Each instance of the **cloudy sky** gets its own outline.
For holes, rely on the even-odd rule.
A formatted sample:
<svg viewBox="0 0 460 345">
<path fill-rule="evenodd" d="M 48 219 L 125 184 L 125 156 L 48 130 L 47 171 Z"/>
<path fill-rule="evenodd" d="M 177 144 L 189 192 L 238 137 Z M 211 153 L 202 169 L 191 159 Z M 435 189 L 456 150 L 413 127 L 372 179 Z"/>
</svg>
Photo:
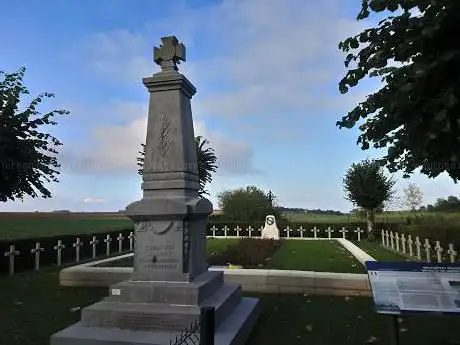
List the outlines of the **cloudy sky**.
<svg viewBox="0 0 460 345">
<path fill-rule="evenodd" d="M 140 179 L 137 174 L 136 155 L 141 143 L 145 141 L 148 94 L 140 79 L 160 71 L 153 61 L 153 47 L 160 44 L 160 37 L 174 35 L 187 46 L 187 62 L 179 67 L 199 90 L 192 100 L 195 134 L 208 138 L 218 157 L 220 167 L 209 188 L 212 202 L 218 208 L 216 196 L 220 191 L 252 184 L 275 193 L 281 206 L 348 210 L 352 207 L 343 197 L 341 180 L 347 168 L 358 160 L 378 156 L 379 152 L 363 151 L 356 145 L 357 130 L 339 130 L 334 123 L 369 92 L 380 86 L 372 80 L 349 94 L 340 96 L 337 84 L 345 72 L 344 56 L 337 47 L 339 41 L 378 21 L 377 16 L 366 22 L 355 21 L 361 0 L 190 0 L 186 1 L 122 0 L 45 0 L 41 1 L 15 0 L 3 3 L 0 30 L 3 34 L 0 69 L 13 73 L 21 66 L 27 67 L 25 82 L 33 95 L 47 90 L 57 96 L 40 109 L 62 108 L 70 110 L 72 115 L 58 119 L 59 125 L 48 129 L 65 144 L 59 149 L 62 168 L 60 183 L 51 185 L 53 199 L 27 199 L 1 205 L 3 211 L 25 211 L 62 209 L 94 211 L 118 210 L 141 197 Z M 417 183 L 424 190 L 424 203 L 431 203 L 438 197 L 459 194 L 460 188 L 445 175 L 432 180 L 416 174 L 409 181 L 396 176 L 400 192 L 410 182 Z"/>
</svg>

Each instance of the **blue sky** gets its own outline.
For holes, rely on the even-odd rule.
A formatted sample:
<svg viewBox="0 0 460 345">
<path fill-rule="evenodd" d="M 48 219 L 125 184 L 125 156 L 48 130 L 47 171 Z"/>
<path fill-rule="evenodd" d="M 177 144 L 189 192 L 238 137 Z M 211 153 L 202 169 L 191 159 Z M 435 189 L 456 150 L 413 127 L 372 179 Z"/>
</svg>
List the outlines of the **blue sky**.
<svg viewBox="0 0 460 345">
<path fill-rule="evenodd" d="M 208 138 L 216 151 L 220 167 L 210 187 L 211 199 L 217 209 L 216 194 L 223 190 L 252 184 L 274 192 L 281 206 L 349 210 L 353 207 L 343 197 L 341 180 L 347 168 L 358 160 L 378 156 L 378 152 L 362 151 L 356 144 L 358 130 L 339 130 L 334 123 L 367 94 L 380 86 L 371 80 L 349 94 L 339 95 L 337 84 L 345 72 L 344 55 L 336 49 L 339 41 L 375 23 L 378 18 L 359 23 L 355 19 L 361 1 L 339 0 L 218 0 L 161 1 L 145 0 L 83 0 L 75 1 L 49 0 L 37 1 L 16 0 L 3 3 L 4 17 L 0 23 L 0 30 L 4 33 L 0 69 L 12 72 L 23 66 L 27 68 L 25 82 L 33 95 L 45 91 L 53 92 L 57 96 L 40 109 L 63 108 L 72 111 L 69 117 L 59 119 L 59 125 L 48 129 L 63 142 L 59 158 L 63 165 L 59 183 L 50 185 L 53 199 L 27 199 L 2 205 L 4 211 L 25 211 L 62 209 L 93 211 L 121 210 L 129 203 L 141 197 L 140 182 L 136 167 L 136 156 L 140 145 L 145 139 L 148 94 L 140 79 L 160 70 L 153 62 L 153 46 L 159 46 L 161 36 L 175 35 L 187 46 L 187 62 L 179 68 L 199 89 L 192 101 L 195 132 Z M 409 181 L 417 184 L 424 190 L 424 203 L 431 203 L 438 197 L 459 194 L 460 188 L 445 175 L 432 180 L 416 174 L 408 181 L 397 175 L 399 195 Z"/>
</svg>

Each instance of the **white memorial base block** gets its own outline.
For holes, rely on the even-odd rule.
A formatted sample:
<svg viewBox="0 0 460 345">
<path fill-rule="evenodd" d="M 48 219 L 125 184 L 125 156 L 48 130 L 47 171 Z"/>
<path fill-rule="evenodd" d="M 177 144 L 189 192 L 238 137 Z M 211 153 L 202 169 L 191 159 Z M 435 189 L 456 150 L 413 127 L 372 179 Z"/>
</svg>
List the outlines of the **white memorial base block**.
<svg viewBox="0 0 460 345">
<path fill-rule="evenodd" d="M 223 272 L 210 272 L 206 263 L 206 240 L 207 218 L 213 211 L 212 203 L 198 195 L 199 181 L 190 100 L 196 90 L 184 76 L 178 73 L 176 63 L 180 60 L 185 60 L 185 47 L 177 42 L 176 37 L 163 37 L 163 47 L 155 49 L 155 62 L 162 66 L 162 71 L 142 81 L 150 93 L 150 98 L 143 178 L 143 198 L 127 206 L 125 214 L 135 222 L 134 270 L 130 280 L 113 285 L 110 289 L 110 296 L 82 310 L 80 322 L 52 336 L 50 345 L 165 345 L 198 320 L 202 306 L 215 307 L 216 345 L 239 345 L 244 343 L 253 327 L 259 314 L 259 300 L 252 298 L 242 298 L 240 285 L 224 283 Z"/>
</svg>

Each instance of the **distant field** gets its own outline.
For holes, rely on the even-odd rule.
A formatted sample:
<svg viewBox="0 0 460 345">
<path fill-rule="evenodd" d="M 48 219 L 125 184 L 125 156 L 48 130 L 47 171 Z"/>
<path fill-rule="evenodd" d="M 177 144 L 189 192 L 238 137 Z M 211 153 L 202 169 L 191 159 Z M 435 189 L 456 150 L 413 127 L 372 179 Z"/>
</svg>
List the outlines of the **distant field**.
<svg viewBox="0 0 460 345">
<path fill-rule="evenodd" d="M 362 222 L 366 220 L 364 218 L 360 218 L 354 215 L 322 215 L 306 213 L 285 213 L 285 215 L 290 221 L 297 222 L 328 223 L 332 224 L 337 223 L 341 223 Z M 393 223 L 404 223 L 407 217 L 413 217 L 415 213 L 407 212 L 391 212 L 383 214 L 376 214 L 376 222 Z M 423 212 L 417 212 L 415 215 L 425 217 L 432 217 L 437 215 L 441 215 L 446 218 L 452 218 L 460 220 L 460 213 L 445 213 Z"/>
<path fill-rule="evenodd" d="M 96 213 L 76 212 L 72 213 L 60 212 L 34 212 L 22 213 L 0 212 L 0 240 L 7 240 L 60 235 L 83 233 L 104 232 L 111 230 L 125 229 L 133 226 L 133 223 L 130 219 L 120 213 L 115 212 L 111 213 Z M 321 223 L 333 225 L 339 223 L 363 222 L 365 220 L 353 215 L 323 215 L 292 213 L 286 213 L 287 218 L 294 222 L 300 222 Z M 413 215 L 408 212 L 395 212 L 376 216 L 376 222 L 397 223 L 404 223 L 407 217 Z M 454 218 L 460 220 L 460 213 L 446 213 L 441 216 L 448 218 Z M 435 213 L 427 213 L 418 212 L 417 215 L 422 216 L 435 216 Z"/>
<path fill-rule="evenodd" d="M 122 215 L 101 213 L 73 213 L 68 214 L 52 213 L 26 213 L 22 214 L 18 213 L 12 214 L 0 213 L 0 240 L 8 240 L 61 235 L 92 233 L 104 232 L 112 230 L 124 229 L 132 227 L 133 223 L 130 219 Z"/>
</svg>

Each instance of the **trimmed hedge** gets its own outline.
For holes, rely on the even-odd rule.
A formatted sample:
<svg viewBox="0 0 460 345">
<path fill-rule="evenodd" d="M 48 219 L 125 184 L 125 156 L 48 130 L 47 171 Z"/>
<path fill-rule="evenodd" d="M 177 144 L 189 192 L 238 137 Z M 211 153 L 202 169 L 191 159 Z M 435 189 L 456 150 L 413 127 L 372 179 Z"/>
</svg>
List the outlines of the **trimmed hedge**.
<svg viewBox="0 0 460 345">
<path fill-rule="evenodd" d="M 89 243 L 94 235 L 99 242 L 96 246 L 96 253 L 99 257 L 106 256 L 106 244 L 104 240 L 109 233 L 112 240 L 110 244 L 111 253 L 118 253 L 118 240 L 115 239 L 120 233 L 124 235 L 123 246 L 123 250 L 129 250 L 129 242 L 128 235 L 134 229 L 123 229 L 125 230 L 110 231 L 103 233 L 66 235 L 49 237 L 44 237 L 6 241 L 0 241 L 0 274 L 4 274 L 9 272 L 9 258 L 3 254 L 9 251 L 11 245 L 15 245 L 15 250 L 20 251 L 19 255 L 15 256 L 15 272 L 34 269 L 35 261 L 35 254 L 31 253 L 31 249 L 35 248 L 36 242 L 40 242 L 40 247 L 44 249 L 40 254 L 40 266 L 55 264 L 57 263 L 57 253 L 54 249 L 54 247 L 60 239 L 65 247 L 61 253 L 62 263 L 68 263 L 75 262 L 75 250 L 73 244 L 78 236 L 83 244 L 80 248 L 80 260 L 83 261 L 92 257 L 92 245 Z"/>
</svg>

